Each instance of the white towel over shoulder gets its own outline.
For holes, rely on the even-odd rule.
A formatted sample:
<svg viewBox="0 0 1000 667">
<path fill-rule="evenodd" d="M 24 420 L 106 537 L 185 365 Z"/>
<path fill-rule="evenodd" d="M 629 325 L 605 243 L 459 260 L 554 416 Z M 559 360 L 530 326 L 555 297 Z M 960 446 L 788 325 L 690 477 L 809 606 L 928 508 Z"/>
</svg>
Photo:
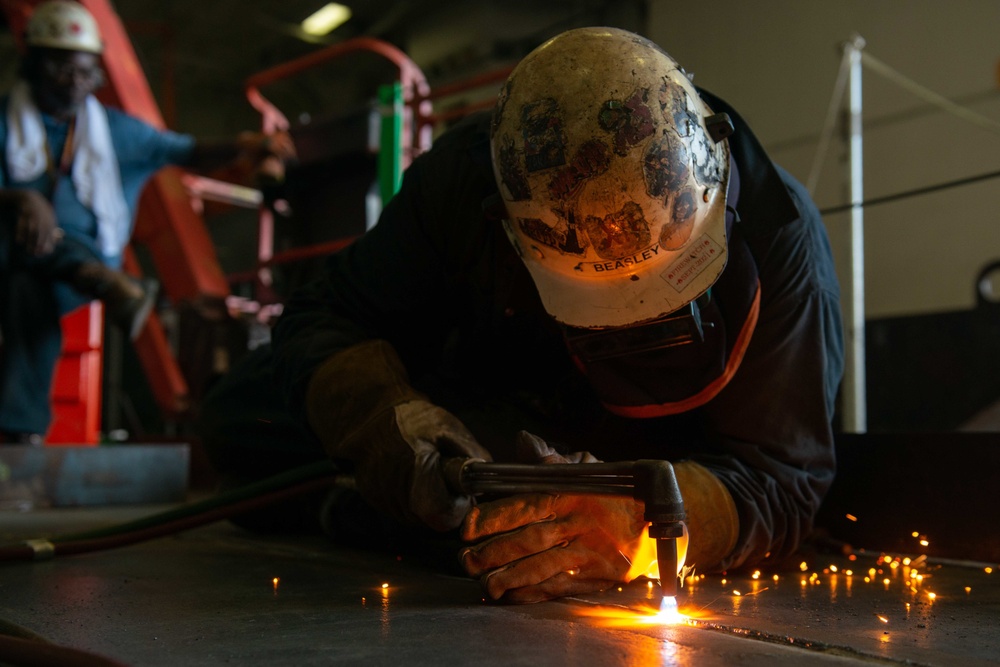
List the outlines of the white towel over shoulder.
<svg viewBox="0 0 1000 667">
<path fill-rule="evenodd" d="M 72 171 L 72 180 L 80 202 L 95 213 L 98 224 L 98 246 L 105 256 L 118 256 L 128 241 L 131 223 L 128 208 L 124 199 L 118 162 L 111 140 L 107 111 L 93 96 L 89 96 L 77 114 L 74 136 Z M 33 100 L 27 82 L 19 81 L 12 87 L 7 111 L 8 135 L 6 150 L 7 162 L 12 180 L 22 182 L 38 178 L 46 170 L 48 150 L 42 117 Z"/>
</svg>

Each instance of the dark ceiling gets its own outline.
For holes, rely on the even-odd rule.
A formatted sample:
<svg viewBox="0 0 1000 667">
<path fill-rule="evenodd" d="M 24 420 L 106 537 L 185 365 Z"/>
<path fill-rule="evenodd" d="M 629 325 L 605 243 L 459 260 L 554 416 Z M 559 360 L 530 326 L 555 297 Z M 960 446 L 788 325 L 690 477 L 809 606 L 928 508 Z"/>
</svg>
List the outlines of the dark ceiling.
<svg viewBox="0 0 1000 667">
<path fill-rule="evenodd" d="M 341 0 L 352 7 L 352 19 L 323 39 L 307 38 L 298 28 L 300 22 L 323 4 L 322 0 L 108 0 L 122 21 L 168 127 L 201 135 L 221 135 L 259 124 L 259 117 L 244 98 L 244 82 L 251 75 L 360 36 L 373 37 L 398 47 L 412 58 L 433 87 L 512 64 L 545 39 L 562 30 L 583 25 L 612 25 L 641 31 L 648 0 L 388 0 Z M 370 103 L 380 86 L 395 79 L 396 69 L 385 59 L 367 52 L 329 62 L 264 91 L 291 118 L 302 115 L 331 114 Z M 0 84 L 6 84 L 13 75 L 15 58 L 0 58 Z M 0 26 L 0 53 L 13 47 L 13 38 Z"/>
<path fill-rule="evenodd" d="M 241 97 L 243 82 L 251 75 L 358 36 L 374 37 L 398 47 L 412 57 L 433 86 L 513 62 L 560 29 L 587 24 L 612 24 L 625 7 L 634 16 L 647 0 L 548 0 L 542 3 L 526 0 L 351 0 L 353 19 L 323 39 L 305 39 L 298 28 L 299 23 L 322 4 L 322 0 L 212 0 L 117 0 L 114 5 L 129 33 L 154 92 L 165 106 L 176 105 L 176 116 L 170 107 L 163 110 L 169 123 L 194 132 L 217 123 L 204 123 L 196 117 L 209 115 L 197 103 L 221 96 Z M 377 87 L 394 79 L 395 69 L 384 58 L 364 53 L 323 65 L 284 86 L 289 114 L 314 113 L 318 110 L 365 103 L 374 97 Z M 220 128 L 242 123 L 241 106 L 228 110 L 217 102 L 212 112 Z"/>
</svg>

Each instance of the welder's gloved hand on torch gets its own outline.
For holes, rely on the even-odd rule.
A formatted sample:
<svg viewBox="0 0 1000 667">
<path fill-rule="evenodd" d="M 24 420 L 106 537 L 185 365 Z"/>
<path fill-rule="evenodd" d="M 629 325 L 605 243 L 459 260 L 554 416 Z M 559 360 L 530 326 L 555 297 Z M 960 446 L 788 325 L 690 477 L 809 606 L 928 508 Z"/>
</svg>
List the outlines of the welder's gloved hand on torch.
<svg viewBox="0 0 1000 667">
<path fill-rule="evenodd" d="M 463 566 L 471 576 L 480 577 L 485 591 L 492 599 L 516 603 L 526 603 L 601 590 L 648 573 L 656 554 L 655 541 L 647 536 L 643 504 L 629 497 L 590 495 L 526 494 L 474 506 L 463 524 L 462 538 L 477 543 L 459 553 Z M 710 470 L 691 460 L 672 465 L 685 505 L 688 542 L 678 544 L 680 554 L 687 553 L 687 562 L 703 570 L 713 570 L 732 552 L 740 532 L 736 505 L 726 487 Z M 538 437 L 522 432 L 518 437 L 519 457 L 526 462 L 598 462 L 587 453 L 562 457 Z"/>
<path fill-rule="evenodd" d="M 371 340 L 343 350 L 326 361 L 313 375 L 307 393 L 307 411 L 310 424 L 332 459 L 346 461 L 352 466 L 358 489 L 364 499 L 375 508 L 409 525 L 424 525 L 441 532 L 458 527 L 473 504 L 472 497 L 452 494 L 446 486 L 442 465 L 445 457 L 467 457 L 490 460 L 490 455 L 457 418 L 445 410 L 428 402 L 426 397 L 409 386 L 406 371 L 391 345 L 382 340 Z"/>
<path fill-rule="evenodd" d="M 490 599 L 516 603 L 531 603 L 569 595 L 598 591 L 628 580 L 642 572 L 630 576 L 631 562 L 648 541 L 642 504 L 628 497 L 587 494 L 538 493 L 512 496 L 473 507 L 463 524 L 462 538 L 475 544 L 462 550 L 460 556 L 461 564 L 471 576 L 479 578 Z M 517 441 L 519 459 L 526 463 L 598 463 L 590 453 L 578 453 L 563 457 L 541 439 L 522 430 Z"/>
</svg>

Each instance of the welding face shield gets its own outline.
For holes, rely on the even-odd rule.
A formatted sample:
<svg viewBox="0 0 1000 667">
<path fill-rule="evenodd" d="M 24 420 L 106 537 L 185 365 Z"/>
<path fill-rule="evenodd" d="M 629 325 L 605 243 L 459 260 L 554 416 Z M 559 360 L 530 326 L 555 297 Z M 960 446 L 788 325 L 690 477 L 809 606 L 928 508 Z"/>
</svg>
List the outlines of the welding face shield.
<svg viewBox="0 0 1000 667">
<path fill-rule="evenodd" d="M 598 330 L 563 326 L 566 345 L 573 357 L 588 366 L 595 363 L 618 358 L 646 354 L 691 344 L 703 343 L 705 339 L 704 328 L 713 324 L 703 321 L 700 303 L 710 303 L 710 291 L 679 310 L 652 321 L 625 327 Z"/>
<path fill-rule="evenodd" d="M 505 213 L 505 232 L 531 275 L 546 310 L 564 329 L 567 344 L 575 359 L 586 367 L 617 366 L 627 375 L 631 359 L 658 361 L 664 349 L 697 347 L 719 316 L 703 312 L 711 302 L 709 290 L 725 269 L 728 255 L 726 214 L 730 159 L 727 137 L 733 130 L 729 117 L 708 108 L 679 64 L 655 44 L 633 33 L 611 28 L 583 28 L 562 33 L 527 55 L 511 73 L 498 98 L 490 133 L 491 158 Z"/>
</svg>

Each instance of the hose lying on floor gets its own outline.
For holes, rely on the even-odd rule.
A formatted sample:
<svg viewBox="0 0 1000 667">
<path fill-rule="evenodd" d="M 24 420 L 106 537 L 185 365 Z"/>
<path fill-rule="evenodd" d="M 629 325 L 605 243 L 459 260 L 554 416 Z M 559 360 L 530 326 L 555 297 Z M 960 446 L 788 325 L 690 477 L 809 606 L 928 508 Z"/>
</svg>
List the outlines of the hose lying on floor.
<svg viewBox="0 0 1000 667">
<path fill-rule="evenodd" d="M 354 484 L 351 476 L 337 472 L 330 461 L 322 461 L 298 468 L 171 510 L 109 527 L 54 537 L 27 540 L 21 543 L 0 547 L 0 561 L 31 561 L 120 547 L 163 536 L 228 518 L 303 494 L 334 486 L 353 488 Z M 0 663 L 28 667 L 127 667 L 124 663 L 99 655 L 54 644 L 16 625 L 0 620 Z"/>
<path fill-rule="evenodd" d="M 258 482 L 252 483 L 201 501 L 132 521 L 105 528 L 48 538 L 32 539 L 16 544 L 0 547 L 0 562 L 45 560 L 56 556 L 78 554 L 125 546 L 225 519 L 303 494 L 333 486 L 353 487 L 353 477 L 336 471 L 331 461 L 322 461 L 293 469 Z"/>
</svg>

